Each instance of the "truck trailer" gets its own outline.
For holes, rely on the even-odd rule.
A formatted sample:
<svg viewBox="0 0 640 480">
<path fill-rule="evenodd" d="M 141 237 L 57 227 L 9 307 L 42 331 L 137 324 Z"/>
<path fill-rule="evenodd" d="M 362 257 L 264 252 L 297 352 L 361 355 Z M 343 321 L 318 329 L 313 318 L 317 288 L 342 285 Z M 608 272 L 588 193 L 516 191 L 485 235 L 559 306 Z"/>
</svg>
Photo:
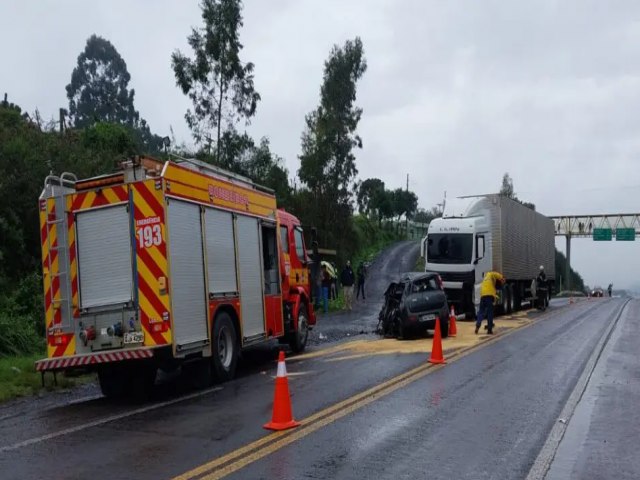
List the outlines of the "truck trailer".
<svg viewBox="0 0 640 480">
<path fill-rule="evenodd" d="M 39 204 L 46 326 L 47 358 L 35 362 L 39 372 L 79 369 L 97 371 L 102 392 L 108 396 L 123 396 L 137 390 L 148 391 L 155 379 L 158 368 L 173 370 L 179 367 L 191 372 L 197 386 L 233 378 L 239 353 L 245 348 L 276 339 L 300 353 L 305 347 L 309 331 L 316 322 L 310 295 L 309 260 L 299 219 L 277 207 L 274 192 L 247 179 L 197 160 L 160 161 L 142 156 L 123 162 L 118 172 L 82 180 L 68 173 L 46 177 Z"/>
<path fill-rule="evenodd" d="M 479 286 L 488 271 L 497 271 L 505 276 L 506 282 L 497 299 L 500 313 L 510 313 L 521 309 L 523 303 L 533 301 L 536 294 L 536 279 L 540 266 L 544 267 L 547 277 L 546 301 L 553 290 L 555 279 L 555 239 L 554 224 L 552 220 L 519 202 L 499 194 L 457 198 L 448 202 L 441 218 L 434 219 L 429 225 L 427 235 L 423 240 L 421 250 L 425 260 L 425 270 L 436 272 L 441 276 L 449 304 L 453 304 L 458 312 L 474 319 L 479 301 Z"/>
</svg>

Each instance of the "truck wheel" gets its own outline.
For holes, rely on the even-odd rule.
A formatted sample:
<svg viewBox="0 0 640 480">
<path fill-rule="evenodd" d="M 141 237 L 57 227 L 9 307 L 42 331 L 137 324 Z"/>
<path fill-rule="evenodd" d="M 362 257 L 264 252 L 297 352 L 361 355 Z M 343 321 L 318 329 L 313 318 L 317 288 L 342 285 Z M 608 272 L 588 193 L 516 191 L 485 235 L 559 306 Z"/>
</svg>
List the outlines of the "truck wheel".
<svg viewBox="0 0 640 480">
<path fill-rule="evenodd" d="M 129 392 L 129 388 L 131 385 L 131 377 L 124 369 L 113 366 L 108 366 L 98 370 L 98 378 L 101 391 L 103 395 L 109 399 L 123 399 Z"/>
<path fill-rule="evenodd" d="M 295 331 L 290 333 L 289 345 L 293 352 L 298 353 L 304 351 L 307 343 L 309 331 L 307 316 L 306 305 L 303 301 L 299 306 Z"/>
<path fill-rule="evenodd" d="M 505 286 L 501 293 L 500 298 L 500 302 L 498 310 L 498 312 L 501 316 L 507 314 L 508 310 L 508 290 Z"/>
<path fill-rule="evenodd" d="M 516 287 L 513 292 L 513 297 L 514 311 L 520 311 L 522 308 L 522 302 L 520 290 L 519 286 L 516 286 Z"/>
<path fill-rule="evenodd" d="M 131 397 L 134 401 L 141 402 L 148 400 L 152 395 L 157 375 L 157 367 L 152 364 L 140 364 L 131 369 L 130 386 L 130 393 Z"/>
<path fill-rule="evenodd" d="M 213 350 L 212 355 L 212 359 L 213 375 L 217 381 L 224 382 L 234 378 L 238 359 L 238 345 L 236 329 L 232 320 L 228 313 L 224 312 L 220 312 L 215 318 L 214 323 L 212 343 Z"/>
<path fill-rule="evenodd" d="M 513 313 L 514 309 L 514 293 L 512 289 L 513 288 L 507 288 L 506 292 L 507 294 L 506 300 L 507 302 L 507 314 L 509 314 Z"/>
</svg>

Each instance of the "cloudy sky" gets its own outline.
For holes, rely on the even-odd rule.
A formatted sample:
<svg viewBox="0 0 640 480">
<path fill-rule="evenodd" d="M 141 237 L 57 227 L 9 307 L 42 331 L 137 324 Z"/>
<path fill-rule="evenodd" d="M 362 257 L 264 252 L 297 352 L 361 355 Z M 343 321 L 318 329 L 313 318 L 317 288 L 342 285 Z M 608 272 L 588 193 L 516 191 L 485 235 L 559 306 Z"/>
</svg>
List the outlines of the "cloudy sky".
<svg viewBox="0 0 640 480">
<path fill-rule="evenodd" d="M 441 200 L 446 189 L 448 197 L 498 191 L 503 172 L 510 172 L 519 198 L 532 202 L 546 215 L 638 212 L 640 208 L 640 171 L 637 160 L 640 144 L 640 5 L 637 1 L 565 0 L 516 1 L 508 0 L 245 0 L 242 60 L 256 63 L 256 87 L 263 98 L 249 131 L 254 137 L 269 136 L 273 150 L 284 158 L 291 173 L 297 170 L 304 116 L 317 105 L 323 65 L 332 45 L 360 35 L 369 67 L 359 86 L 357 103 L 365 110 L 359 129 L 365 147 L 356 155 L 360 178 L 379 177 L 391 188 L 403 186 L 410 173 L 410 188 L 418 194 L 421 207 L 429 208 Z M 186 39 L 191 27 L 201 24 L 197 0 L 24 1 L 0 0 L 0 91 L 28 112 L 37 109 L 48 119 L 67 103 L 64 89 L 87 38 L 94 33 L 109 39 L 126 61 L 136 93 L 135 105 L 157 134 L 166 135 L 172 126 L 179 141 L 191 141 L 183 116 L 189 104 L 176 86 L 169 59 L 175 48 L 188 52 Z M 591 285 L 640 286 L 640 246 L 635 242 L 598 242 L 579 238 L 572 243 L 573 264 Z M 557 244 L 564 250 L 563 238 Z"/>
</svg>

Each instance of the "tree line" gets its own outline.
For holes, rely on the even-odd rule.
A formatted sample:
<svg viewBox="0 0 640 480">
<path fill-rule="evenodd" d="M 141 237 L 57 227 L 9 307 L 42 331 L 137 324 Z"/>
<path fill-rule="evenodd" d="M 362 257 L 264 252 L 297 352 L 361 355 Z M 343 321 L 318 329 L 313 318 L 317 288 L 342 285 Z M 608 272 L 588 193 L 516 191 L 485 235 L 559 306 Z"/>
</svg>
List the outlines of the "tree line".
<svg viewBox="0 0 640 480">
<path fill-rule="evenodd" d="M 243 6 L 241 0 L 201 0 L 201 24 L 186 33 L 190 52 L 175 51 L 168 55 L 177 87 L 192 103 L 184 116 L 193 138 L 193 148 L 177 141 L 172 132 L 157 134 L 135 105 L 136 95 L 125 60 L 109 40 L 94 34 L 88 38 L 78 57 L 65 90 L 68 103 L 60 109 L 60 118 L 44 121 L 39 112 L 25 112 L 6 95 L 0 106 L 0 336 L 9 345 L 17 345 L 43 327 L 40 270 L 40 244 L 37 202 L 44 178 L 50 173 L 73 172 L 80 178 L 113 172 L 123 159 L 140 153 L 165 159 L 172 155 L 197 158 L 244 175 L 274 190 L 279 204 L 299 217 L 305 226 L 317 227 L 320 245 L 337 249 L 341 260 L 348 258 L 371 237 L 373 224 L 417 214 L 417 195 L 404 189 L 390 190 L 383 206 L 367 192 L 371 180 L 359 182 L 356 153 L 364 143 L 357 129 L 364 110 L 357 105 L 357 85 L 367 70 L 364 45 L 358 36 L 333 46 L 324 62 L 317 106 L 306 115 L 300 138 L 299 169 L 289 172 L 283 159 L 273 151 L 267 136 L 255 140 L 245 130 L 258 110 L 262 98 L 254 85 L 255 65 L 244 57 L 240 34 Z M 353 221 L 356 208 L 370 224 Z M 16 324 L 27 329 L 19 333 Z"/>
</svg>

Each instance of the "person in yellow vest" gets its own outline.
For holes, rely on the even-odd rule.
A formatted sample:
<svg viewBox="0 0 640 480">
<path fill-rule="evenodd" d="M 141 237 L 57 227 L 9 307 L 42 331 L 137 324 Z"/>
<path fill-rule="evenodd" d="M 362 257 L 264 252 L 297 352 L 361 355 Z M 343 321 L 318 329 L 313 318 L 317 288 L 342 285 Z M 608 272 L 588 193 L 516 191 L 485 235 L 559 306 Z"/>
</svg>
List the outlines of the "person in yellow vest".
<svg viewBox="0 0 640 480">
<path fill-rule="evenodd" d="M 493 334 L 493 308 L 497 294 L 497 289 L 502 287 L 506 279 L 498 272 L 491 271 L 486 273 L 480 287 L 480 292 L 481 298 L 476 323 L 475 334 L 478 334 L 483 318 L 487 318 L 488 334 Z"/>
</svg>

